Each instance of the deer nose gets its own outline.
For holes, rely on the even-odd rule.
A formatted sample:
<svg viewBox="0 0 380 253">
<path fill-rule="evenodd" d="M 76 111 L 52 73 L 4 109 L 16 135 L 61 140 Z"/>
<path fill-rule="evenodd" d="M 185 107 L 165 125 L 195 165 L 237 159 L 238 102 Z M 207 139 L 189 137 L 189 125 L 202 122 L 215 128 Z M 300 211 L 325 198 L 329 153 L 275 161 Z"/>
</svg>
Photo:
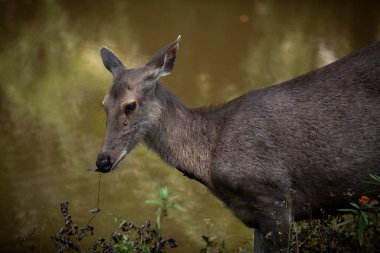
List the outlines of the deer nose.
<svg viewBox="0 0 380 253">
<path fill-rule="evenodd" d="M 96 163 L 96 165 L 99 171 L 103 173 L 107 173 L 110 172 L 111 168 L 112 168 L 112 164 L 110 156 L 106 154 L 102 153 L 100 155 L 99 153 Z"/>
</svg>

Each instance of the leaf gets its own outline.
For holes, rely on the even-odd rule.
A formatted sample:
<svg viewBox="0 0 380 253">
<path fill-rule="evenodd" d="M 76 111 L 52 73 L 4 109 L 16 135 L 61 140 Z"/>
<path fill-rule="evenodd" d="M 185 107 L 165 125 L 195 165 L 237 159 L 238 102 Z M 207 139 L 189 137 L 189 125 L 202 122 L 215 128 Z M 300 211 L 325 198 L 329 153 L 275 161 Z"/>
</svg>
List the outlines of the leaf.
<svg viewBox="0 0 380 253">
<path fill-rule="evenodd" d="M 94 214 L 98 213 L 102 210 L 98 208 L 94 208 L 92 209 L 91 209 L 88 211 Z"/>
<path fill-rule="evenodd" d="M 350 201 L 350 205 L 354 206 L 356 209 L 360 210 L 361 209 L 360 206 L 355 203 L 351 202 Z"/>
<path fill-rule="evenodd" d="M 169 196 L 169 201 L 172 201 L 179 198 L 180 196 L 179 195 L 175 195 L 170 197 Z"/>
<path fill-rule="evenodd" d="M 368 214 L 366 212 L 362 211 L 361 214 L 362 219 L 363 218 L 365 226 L 366 225 L 368 225 Z"/>
<path fill-rule="evenodd" d="M 370 174 L 370 177 L 374 180 L 370 182 L 371 184 L 380 185 L 380 176 L 376 175 L 374 175 Z"/>
<path fill-rule="evenodd" d="M 141 251 L 141 253 L 150 253 L 151 251 L 149 245 L 145 245 L 140 249 Z"/>
<path fill-rule="evenodd" d="M 162 206 L 163 205 L 161 200 L 146 200 L 145 203 L 152 204 L 156 204 Z"/>
<path fill-rule="evenodd" d="M 168 189 L 165 185 L 164 187 L 160 187 L 158 191 L 159 195 L 161 199 L 168 199 Z"/>
<path fill-rule="evenodd" d="M 118 253 L 128 253 L 135 252 L 136 246 L 134 242 L 130 241 L 128 242 L 120 242 L 116 244 L 113 245 L 113 249 Z"/>
<path fill-rule="evenodd" d="M 356 213 L 357 213 L 357 210 L 353 209 L 338 209 L 337 211 L 345 212 Z"/>
<path fill-rule="evenodd" d="M 184 207 L 178 204 L 174 204 L 174 208 L 183 212 L 187 211 L 186 210 Z"/>
<path fill-rule="evenodd" d="M 115 252 L 122 253 L 127 253 L 132 252 L 130 251 L 134 248 L 130 249 L 130 245 L 127 245 L 121 242 L 120 242 L 118 243 L 117 243 L 113 245 L 113 250 L 114 248 Z"/>
<path fill-rule="evenodd" d="M 337 225 L 338 227 L 343 226 L 349 224 L 353 222 L 353 220 L 347 220 L 338 224 Z"/>
</svg>

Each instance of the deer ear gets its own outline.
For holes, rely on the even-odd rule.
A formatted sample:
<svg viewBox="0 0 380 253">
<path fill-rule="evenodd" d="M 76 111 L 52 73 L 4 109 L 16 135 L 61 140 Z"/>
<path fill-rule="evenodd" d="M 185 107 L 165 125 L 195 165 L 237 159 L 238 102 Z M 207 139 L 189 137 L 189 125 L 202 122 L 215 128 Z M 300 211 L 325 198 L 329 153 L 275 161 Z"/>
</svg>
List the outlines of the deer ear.
<svg viewBox="0 0 380 253">
<path fill-rule="evenodd" d="M 100 54 L 102 58 L 104 66 L 114 75 L 118 72 L 117 71 L 121 69 L 121 68 L 125 68 L 123 64 L 116 56 L 112 51 L 107 48 L 103 46 L 100 51 Z"/>
<path fill-rule="evenodd" d="M 169 44 L 163 48 L 157 53 L 152 57 L 152 58 L 146 65 L 150 71 L 152 76 L 156 78 L 157 79 L 162 76 L 165 76 L 170 74 L 174 66 L 174 63 L 176 58 L 176 54 L 178 50 L 179 46 L 179 41 L 181 40 L 181 36 L 179 35 L 175 41 Z"/>
</svg>

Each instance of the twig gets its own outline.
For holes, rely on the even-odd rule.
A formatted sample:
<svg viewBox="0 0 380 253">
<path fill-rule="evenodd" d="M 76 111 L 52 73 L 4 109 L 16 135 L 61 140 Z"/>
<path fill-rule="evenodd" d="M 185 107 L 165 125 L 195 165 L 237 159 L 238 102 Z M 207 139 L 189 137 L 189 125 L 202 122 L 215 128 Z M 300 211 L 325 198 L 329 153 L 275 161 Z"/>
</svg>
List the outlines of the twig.
<svg viewBox="0 0 380 253">
<path fill-rule="evenodd" d="M 308 240 L 309 240 L 312 235 L 312 231 L 307 238 L 301 243 L 298 245 L 298 249 L 299 248 Z"/>
<path fill-rule="evenodd" d="M 88 226 L 91 222 L 96 216 L 98 213 L 100 209 L 99 210 L 100 195 L 101 179 L 101 177 L 102 173 L 99 173 L 98 187 L 97 200 L 96 209 L 96 213 L 94 213 L 94 214 L 88 222 L 86 226 Z"/>
</svg>

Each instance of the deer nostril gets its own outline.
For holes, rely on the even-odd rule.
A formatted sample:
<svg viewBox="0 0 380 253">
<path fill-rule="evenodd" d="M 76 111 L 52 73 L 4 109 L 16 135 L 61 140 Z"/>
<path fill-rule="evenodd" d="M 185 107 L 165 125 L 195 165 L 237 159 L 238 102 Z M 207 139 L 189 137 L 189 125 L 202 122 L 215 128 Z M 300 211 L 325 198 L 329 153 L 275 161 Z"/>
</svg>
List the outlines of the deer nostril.
<svg viewBox="0 0 380 253">
<path fill-rule="evenodd" d="M 103 173 L 105 173 L 109 172 L 112 167 L 112 165 L 110 157 L 107 155 L 99 155 L 97 161 L 96 160 L 96 165 L 99 171 Z"/>
</svg>

